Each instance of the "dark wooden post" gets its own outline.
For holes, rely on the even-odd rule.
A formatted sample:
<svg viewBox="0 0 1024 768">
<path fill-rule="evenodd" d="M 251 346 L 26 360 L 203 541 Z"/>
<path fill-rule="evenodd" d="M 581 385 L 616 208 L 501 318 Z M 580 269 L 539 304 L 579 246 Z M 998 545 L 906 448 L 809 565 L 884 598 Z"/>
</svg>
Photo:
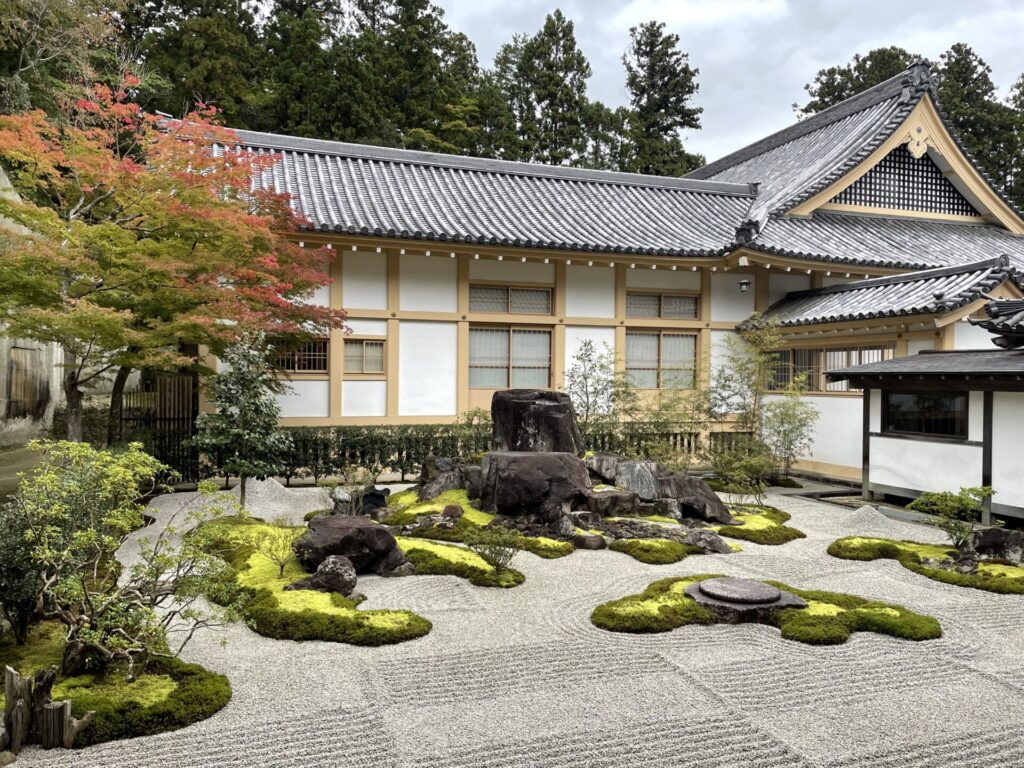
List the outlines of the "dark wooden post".
<svg viewBox="0 0 1024 768">
<path fill-rule="evenodd" d="M 993 476 L 993 431 L 994 409 L 994 393 L 991 389 L 983 392 L 983 424 L 982 447 L 982 471 L 981 486 L 992 486 Z M 990 495 L 984 501 L 981 521 L 983 525 L 991 525 L 992 519 L 992 499 Z"/>
<path fill-rule="evenodd" d="M 873 500 L 874 495 L 870 489 L 870 438 L 871 412 L 872 390 L 866 386 L 862 389 L 863 414 L 862 437 L 862 497 L 866 500 Z"/>
<path fill-rule="evenodd" d="M 0 750 L 6 748 L 16 756 L 26 744 L 39 744 L 44 748 L 71 748 L 75 738 L 93 719 L 95 712 L 89 712 L 81 719 L 72 718 L 70 701 L 51 702 L 51 691 L 57 675 L 57 668 L 36 672 L 34 679 L 24 678 L 9 665 L 5 669 L 4 682 L 5 703 L 3 721 L 4 733 L 0 739 Z"/>
</svg>

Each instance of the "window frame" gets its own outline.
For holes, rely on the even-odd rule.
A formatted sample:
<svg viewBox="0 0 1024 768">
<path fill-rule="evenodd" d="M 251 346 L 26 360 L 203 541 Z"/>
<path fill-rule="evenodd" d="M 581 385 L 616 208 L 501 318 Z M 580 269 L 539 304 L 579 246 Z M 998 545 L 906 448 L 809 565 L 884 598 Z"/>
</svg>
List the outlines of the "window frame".
<svg viewBox="0 0 1024 768">
<path fill-rule="evenodd" d="M 767 391 L 773 393 L 783 392 L 798 374 L 808 372 L 803 367 L 798 371 L 794 359 L 795 353 L 810 352 L 814 357 L 814 362 L 809 368 L 811 375 L 806 388 L 800 391 L 807 394 L 824 395 L 848 395 L 859 394 L 860 390 L 851 388 L 848 382 L 827 382 L 824 377 L 825 371 L 833 367 L 826 364 L 826 354 L 831 353 L 846 352 L 848 365 L 856 365 L 861 363 L 849 363 L 849 353 L 857 352 L 878 351 L 882 353 L 882 361 L 896 358 L 896 344 L 893 342 L 864 345 L 808 346 L 794 346 L 776 350 L 773 354 L 780 356 L 788 356 L 788 360 L 784 359 L 777 360 L 771 371 Z M 781 366 L 787 366 L 786 386 L 780 388 L 776 387 Z M 841 385 L 830 389 L 830 385 Z"/>
<path fill-rule="evenodd" d="M 675 389 L 679 391 L 692 391 L 698 388 L 699 381 L 700 337 L 698 332 L 686 329 L 661 329 L 627 328 L 623 356 L 627 380 L 630 375 L 630 365 L 628 353 L 628 336 L 633 335 L 658 336 L 657 384 L 656 388 L 644 387 L 639 387 L 631 383 L 634 388 L 651 391 L 660 391 L 670 389 Z M 662 339 L 666 336 L 683 336 L 692 338 L 694 351 L 693 364 L 690 370 L 691 377 L 690 386 L 686 387 L 665 387 L 664 373 L 678 369 L 666 369 L 664 362 L 664 343 Z M 648 371 L 649 368 L 638 369 Z"/>
<path fill-rule="evenodd" d="M 330 337 L 318 337 L 300 343 L 298 348 L 285 350 L 280 353 L 275 354 L 274 366 L 278 373 L 289 377 L 300 376 L 324 376 L 330 374 Z M 302 357 L 309 355 L 323 358 L 323 368 L 298 368 L 298 362 Z M 305 348 L 311 345 L 322 345 L 322 354 L 308 352 Z M 281 363 L 287 360 L 291 360 L 292 368 Z"/>
<path fill-rule="evenodd" d="M 944 442 L 968 443 L 970 434 L 970 393 L 966 391 L 944 390 L 933 391 L 919 390 L 891 390 L 883 389 L 881 401 L 880 437 L 886 437 L 919 439 Z M 935 398 L 957 398 L 963 401 L 962 434 L 956 435 L 916 430 L 894 429 L 890 428 L 890 395 L 911 395 L 918 396 L 923 395 Z"/>
<path fill-rule="evenodd" d="M 387 378 L 387 339 L 383 337 L 358 336 L 354 337 L 344 337 L 342 344 L 342 361 L 344 378 L 368 380 L 382 380 Z M 366 371 L 366 347 L 370 344 L 379 344 L 381 348 L 381 371 Z M 350 370 L 346 364 L 347 360 L 346 348 L 349 344 L 362 344 L 362 365 L 360 370 Z"/>
<path fill-rule="evenodd" d="M 630 320 L 661 320 L 685 322 L 699 321 L 701 310 L 701 295 L 699 291 L 689 291 L 628 289 L 625 294 L 625 317 Z M 665 296 L 672 297 L 682 297 L 694 299 L 694 313 L 692 317 L 666 317 L 664 313 Z M 632 315 L 629 311 L 629 296 L 658 296 L 658 316 Z"/>
<path fill-rule="evenodd" d="M 475 330 L 503 331 L 507 333 L 507 363 L 505 367 L 505 385 L 496 387 L 490 386 L 474 386 L 472 382 L 472 372 L 474 367 L 479 368 L 486 366 L 474 366 L 471 357 L 467 356 L 468 386 L 469 390 L 499 390 L 512 388 L 512 372 L 514 367 L 514 360 L 512 352 L 513 344 L 513 336 L 515 331 L 547 334 L 548 340 L 548 346 L 547 385 L 538 388 L 550 390 L 553 386 L 553 351 L 554 337 L 553 328 L 548 326 L 505 325 L 493 324 L 470 324 L 468 331 L 470 335 Z M 486 368 L 497 369 L 497 366 L 490 366 Z"/>
<path fill-rule="evenodd" d="M 468 287 L 468 310 L 470 314 L 481 315 L 517 315 L 543 317 L 553 317 L 555 309 L 555 291 L 554 286 L 546 284 L 512 283 L 499 282 L 471 281 Z M 544 312 L 525 312 L 512 310 L 512 295 L 515 290 L 526 291 L 545 291 L 548 295 L 548 310 Z M 472 309 L 472 292 L 474 288 L 501 289 L 505 290 L 505 298 L 506 310 L 492 312 Z"/>
</svg>

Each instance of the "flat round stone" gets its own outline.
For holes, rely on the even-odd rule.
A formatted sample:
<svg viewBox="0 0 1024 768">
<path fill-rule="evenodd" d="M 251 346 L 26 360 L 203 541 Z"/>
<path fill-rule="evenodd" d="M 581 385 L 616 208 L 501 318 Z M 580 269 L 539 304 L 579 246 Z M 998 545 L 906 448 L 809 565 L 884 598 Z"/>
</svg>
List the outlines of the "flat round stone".
<svg viewBox="0 0 1024 768">
<path fill-rule="evenodd" d="M 699 589 L 702 594 L 721 601 L 748 604 L 770 603 L 778 600 L 781 595 L 781 591 L 772 586 L 756 580 L 737 578 L 716 578 L 699 582 Z"/>
</svg>

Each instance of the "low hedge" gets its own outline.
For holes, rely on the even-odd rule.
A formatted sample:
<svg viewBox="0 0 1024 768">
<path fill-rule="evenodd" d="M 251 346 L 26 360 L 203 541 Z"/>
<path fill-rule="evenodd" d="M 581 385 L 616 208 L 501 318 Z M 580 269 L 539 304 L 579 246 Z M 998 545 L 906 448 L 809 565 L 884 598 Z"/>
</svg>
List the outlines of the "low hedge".
<svg viewBox="0 0 1024 768">
<path fill-rule="evenodd" d="M 844 643 L 853 632 L 868 631 L 916 641 L 939 638 L 942 632 L 939 622 L 932 617 L 916 613 L 898 606 L 840 593 L 796 589 L 780 582 L 765 582 L 803 598 L 809 604 L 804 608 L 787 608 L 769 613 L 761 622 L 780 628 L 783 638 L 814 645 L 831 645 Z M 717 577 L 713 575 L 697 575 L 688 577 L 665 579 L 653 582 L 641 594 L 631 595 L 599 605 L 591 614 L 591 622 L 599 628 L 614 632 L 645 633 L 666 632 L 686 625 L 718 623 L 715 614 L 685 594 L 685 589 L 693 583 Z"/>
<path fill-rule="evenodd" d="M 186 663 L 174 658 L 152 660 L 147 666 L 145 675 L 167 675 L 177 684 L 166 699 L 143 707 L 131 700 L 112 702 L 106 697 L 77 696 L 73 701 L 73 715 L 80 718 L 88 710 L 96 711 L 94 719 L 78 736 L 75 742 L 76 748 L 114 740 L 151 735 L 178 729 L 208 718 L 224 707 L 233 694 L 226 676 L 208 670 L 199 665 Z"/>
<path fill-rule="evenodd" d="M 917 542 L 857 537 L 845 537 L 832 542 L 827 549 L 828 554 L 841 559 L 868 561 L 879 559 L 890 559 L 895 560 L 908 570 L 933 580 L 948 584 L 1002 594 L 1024 594 L 1024 578 L 1014 578 L 983 573 L 963 574 L 939 568 L 934 568 L 923 565 L 920 555 L 907 546 L 923 546 Z M 947 552 L 954 556 L 955 550 L 950 547 Z"/>
<path fill-rule="evenodd" d="M 703 554 L 703 550 L 699 547 L 667 539 L 619 539 L 609 543 L 609 549 L 627 554 L 641 562 L 655 565 L 676 563 L 691 555 Z"/>
<path fill-rule="evenodd" d="M 775 546 L 784 544 L 797 539 L 805 538 L 806 534 L 799 530 L 785 525 L 791 518 L 790 514 L 778 509 L 766 506 L 753 508 L 745 512 L 743 508 L 734 508 L 741 516 L 756 517 L 768 521 L 769 525 L 763 526 L 743 525 L 739 526 L 731 525 L 721 526 L 716 529 L 720 535 L 759 544 Z"/>
</svg>

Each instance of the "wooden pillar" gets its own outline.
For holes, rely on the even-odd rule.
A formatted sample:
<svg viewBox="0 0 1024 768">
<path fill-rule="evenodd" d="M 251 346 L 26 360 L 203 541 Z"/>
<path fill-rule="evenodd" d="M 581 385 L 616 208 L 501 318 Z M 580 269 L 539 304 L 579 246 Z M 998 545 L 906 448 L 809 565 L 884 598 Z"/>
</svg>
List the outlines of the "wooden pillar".
<svg viewBox="0 0 1024 768">
<path fill-rule="evenodd" d="M 553 328 L 551 351 L 551 386 L 555 389 L 560 390 L 564 389 L 565 355 L 566 334 L 565 330 L 567 271 L 567 265 L 562 260 L 555 263 L 555 279 L 553 295 L 554 304 L 553 308 L 557 323 Z"/>
<path fill-rule="evenodd" d="M 863 407 L 862 418 L 862 497 L 866 500 L 873 500 L 874 495 L 870 488 L 870 445 L 872 389 L 864 388 L 862 398 Z"/>
<path fill-rule="evenodd" d="M 769 283 L 770 270 L 763 267 L 758 267 L 756 271 L 755 284 L 755 311 L 762 313 L 767 310 L 770 304 L 770 281 Z"/>
<path fill-rule="evenodd" d="M 616 322 L 615 331 L 614 370 L 620 373 L 625 371 L 626 339 L 626 330 L 625 325 L 626 313 L 627 265 L 616 263 L 615 268 L 615 318 Z"/>
<path fill-rule="evenodd" d="M 457 310 L 459 318 L 457 326 L 456 411 L 459 416 L 469 409 L 469 325 L 468 321 L 469 303 L 469 281 L 470 255 L 465 253 L 459 253 L 457 257 Z"/>
<path fill-rule="evenodd" d="M 397 316 L 400 305 L 400 288 L 399 284 L 400 268 L 400 258 L 397 252 L 390 249 L 387 253 L 387 308 L 388 312 L 386 352 L 387 356 L 386 403 L 386 412 L 388 417 L 393 418 L 399 416 L 399 377 L 400 373 L 399 352 L 399 323 Z"/>
<path fill-rule="evenodd" d="M 340 329 L 332 329 L 330 335 L 328 368 L 329 374 L 329 416 L 332 421 L 342 418 L 342 391 L 344 375 L 344 331 Z M 330 307 L 336 309 L 343 308 L 343 291 L 342 252 L 337 249 L 332 249 L 327 252 L 333 257 L 329 262 L 329 275 L 332 281 L 329 288 L 330 294 Z"/>
<path fill-rule="evenodd" d="M 994 411 L 994 392 L 989 390 L 983 393 L 983 420 L 982 453 L 982 470 L 981 485 L 991 487 L 993 478 L 993 433 Z M 992 500 L 991 496 L 984 500 L 981 522 L 985 525 L 992 525 Z"/>
</svg>

